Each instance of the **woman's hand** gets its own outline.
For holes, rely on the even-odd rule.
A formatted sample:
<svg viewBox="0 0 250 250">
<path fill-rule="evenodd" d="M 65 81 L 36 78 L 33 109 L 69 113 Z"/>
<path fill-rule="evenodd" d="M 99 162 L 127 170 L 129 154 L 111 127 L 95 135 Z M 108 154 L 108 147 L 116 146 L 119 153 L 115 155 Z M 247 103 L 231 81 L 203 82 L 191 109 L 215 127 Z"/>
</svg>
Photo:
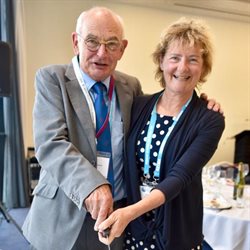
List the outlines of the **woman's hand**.
<svg viewBox="0 0 250 250">
<path fill-rule="evenodd" d="M 99 240 L 103 243 L 107 245 L 111 244 L 114 238 L 121 236 L 127 225 L 133 220 L 137 218 L 143 214 L 153 209 L 158 207 L 163 204 L 166 200 L 166 198 L 162 191 L 155 189 L 153 189 L 146 197 L 136 203 L 126 207 L 118 209 L 111 214 L 107 219 L 100 224 L 98 228 L 99 236 Z M 110 230 L 109 236 L 105 238 L 103 235 L 103 233 L 108 227 Z"/>
<path fill-rule="evenodd" d="M 110 215 L 107 219 L 100 224 L 98 228 L 99 233 L 99 240 L 103 243 L 107 245 L 111 244 L 112 241 L 116 238 L 121 236 L 126 227 L 133 218 L 131 211 L 130 206 L 124 208 L 118 209 L 111 214 Z M 105 237 L 104 233 L 105 229 L 109 229 L 109 236 Z"/>
</svg>

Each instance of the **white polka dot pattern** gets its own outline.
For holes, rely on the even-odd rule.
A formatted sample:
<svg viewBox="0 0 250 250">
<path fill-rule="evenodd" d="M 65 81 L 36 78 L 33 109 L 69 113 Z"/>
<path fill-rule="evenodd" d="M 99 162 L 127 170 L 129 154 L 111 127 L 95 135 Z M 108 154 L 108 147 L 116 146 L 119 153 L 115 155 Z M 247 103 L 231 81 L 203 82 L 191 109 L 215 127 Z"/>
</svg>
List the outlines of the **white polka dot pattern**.
<svg viewBox="0 0 250 250">
<path fill-rule="evenodd" d="M 153 172 L 155 168 L 159 149 L 162 141 L 173 121 L 171 117 L 161 115 L 157 115 L 157 119 L 155 129 L 154 127 L 154 132 L 152 136 L 152 142 L 150 148 L 150 175 L 153 176 Z M 156 240 L 156 236 L 152 235 L 150 240 L 146 242 L 140 240 L 136 240 L 130 233 L 126 233 L 126 239 L 124 245 L 124 250 L 134 250 L 132 249 L 141 250 L 155 250 L 157 249 L 155 244 Z M 140 172 L 140 180 L 144 179 L 143 178 L 144 160 L 145 149 L 145 145 L 147 140 L 147 133 L 149 125 L 149 121 L 148 121 L 142 131 L 137 141 L 136 156 L 137 165 Z M 151 220 L 154 221 L 155 210 L 146 213 L 147 220 Z"/>
</svg>

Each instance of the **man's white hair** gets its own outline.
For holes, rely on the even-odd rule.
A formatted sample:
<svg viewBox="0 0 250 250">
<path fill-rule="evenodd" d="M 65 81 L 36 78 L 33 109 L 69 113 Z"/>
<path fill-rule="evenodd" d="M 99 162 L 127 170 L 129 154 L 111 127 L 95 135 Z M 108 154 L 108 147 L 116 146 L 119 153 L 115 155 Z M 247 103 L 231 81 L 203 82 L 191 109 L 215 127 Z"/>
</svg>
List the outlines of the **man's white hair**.
<svg viewBox="0 0 250 250">
<path fill-rule="evenodd" d="M 112 16 L 120 26 L 121 27 L 122 35 L 122 40 L 125 36 L 124 31 L 124 24 L 123 19 L 119 15 L 115 13 L 111 10 L 107 8 L 103 7 L 95 6 L 97 7 L 92 7 L 92 8 L 81 13 L 77 20 L 76 27 L 76 32 L 80 34 L 81 34 L 82 26 L 84 24 L 84 20 L 86 16 L 92 13 L 97 12 L 101 12 L 106 13 Z"/>
</svg>

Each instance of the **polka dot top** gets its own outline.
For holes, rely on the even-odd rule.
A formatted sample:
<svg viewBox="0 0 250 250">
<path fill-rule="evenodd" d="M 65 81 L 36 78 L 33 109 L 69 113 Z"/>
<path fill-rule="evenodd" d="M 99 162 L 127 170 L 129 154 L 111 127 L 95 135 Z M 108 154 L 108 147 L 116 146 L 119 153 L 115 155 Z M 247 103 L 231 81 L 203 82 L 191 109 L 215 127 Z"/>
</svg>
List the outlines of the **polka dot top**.
<svg viewBox="0 0 250 250">
<path fill-rule="evenodd" d="M 150 177 L 151 175 L 150 181 L 154 181 L 152 177 L 154 172 L 157 160 L 158 152 L 161 144 L 164 138 L 173 122 L 173 117 L 161 115 L 157 114 L 157 118 L 155 127 L 150 148 Z M 151 236 L 151 239 L 146 242 L 142 240 L 137 240 L 128 230 L 125 236 L 124 246 L 124 250 L 131 250 L 135 249 L 144 250 L 156 249 L 155 240 L 156 242 L 156 236 L 154 235 Z M 147 138 L 147 134 L 149 126 L 150 121 L 148 121 L 145 126 L 140 135 L 137 142 L 136 157 L 137 165 L 139 169 L 140 173 L 140 185 L 143 180 L 144 160 L 145 148 Z M 147 220 L 154 220 L 155 210 L 149 212 L 145 215 Z"/>
<path fill-rule="evenodd" d="M 157 118 L 154 130 L 150 147 L 150 177 L 151 175 L 150 181 L 153 181 L 152 176 L 153 178 L 153 173 L 155 169 L 159 150 L 161 144 L 164 138 L 173 122 L 173 117 L 157 114 Z M 149 119 L 141 133 L 139 137 L 137 142 L 136 157 L 137 165 L 139 168 L 141 172 L 140 171 L 141 183 L 143 179 L 144 162 L 145 148 L 147 137 L 148 127 L 149 129 L 150 117 Z"/>
</svg>

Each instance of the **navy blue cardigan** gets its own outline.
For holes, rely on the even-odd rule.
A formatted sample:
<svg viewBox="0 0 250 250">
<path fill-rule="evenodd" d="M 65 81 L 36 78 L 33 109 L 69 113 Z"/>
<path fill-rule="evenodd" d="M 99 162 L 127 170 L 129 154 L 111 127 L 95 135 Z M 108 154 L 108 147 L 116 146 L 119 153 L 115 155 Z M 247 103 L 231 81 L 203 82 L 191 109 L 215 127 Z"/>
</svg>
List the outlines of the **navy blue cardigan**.
<svg viewBox="0 0 250 250">
<path fill-rule="evenodd" d="M 132 232 L 134 236 L 140 239 L 147 240 L 148 235 L 157 234 L 157 250 L 189 250 L 201 244 L 203 240 L 202 228 L 203 214 L 203 208 L 201 175 L 202 167 L 207 163 L 214 153 L 216 149 L 225 126 L 224 117 L 219 113 L 207 109 L 207 102 L 200 99 L 194 91 L 192 100 L 174 128 L 165 146 L 160 173 L 160 183 L 155 187 L 164 193 L 166 198 L 166 203 L 156 210 L 156 222 L 146 222 L 144 215 L 130 223 L 128 230 Z M 135 155 L 138 136 L 148 120 L 155 103 L 162 91 L 153 95 L 141 96 L 136 98 L 133 105 L 130 131 L 127 143 L 126 162 L 125 166 L 128 194 L 128 200 L 129 204 L 135 203 L 140 199 L 138 170 L 136 164 L 136 160 Z"/>
</svg>

